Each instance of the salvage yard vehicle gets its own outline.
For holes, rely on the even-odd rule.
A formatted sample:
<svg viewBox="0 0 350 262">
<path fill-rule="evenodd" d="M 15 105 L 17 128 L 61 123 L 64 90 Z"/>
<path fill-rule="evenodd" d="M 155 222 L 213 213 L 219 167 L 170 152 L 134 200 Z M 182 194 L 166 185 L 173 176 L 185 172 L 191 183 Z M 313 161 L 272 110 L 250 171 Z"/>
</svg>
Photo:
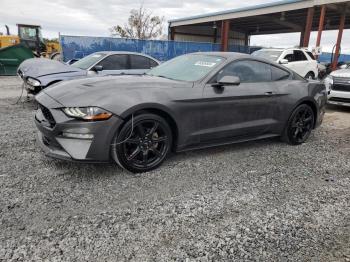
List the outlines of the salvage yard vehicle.
<svg viewBox="0 0 350 262">
<path fill-rule="evenodd" d="M 28 93 L 35 94 L 39 93 L 41 90 L 61 81 L 96 76 L 132 74 L 142 74 L 154 67 L 158 66 L 159 62 L 155 59 L 149 56 L 142 54 L 130 52 L 108 51 L 103 52 L 97 52 L 87 56 L 77 61 L 70 65 L 62 63 L 58 61 L 46 59 L 41 59 L 35 58 L 26 60 L 18 67 L 18 74 L 22 79 Z"/>
<path fill-rule="evenodd" d="M 252 53 L 252 55 L 270 60 L 278 63 L 283 65 L 288 68 L 291 69 L 300 75 L 308 79 L 316 79 L 318 76 L 318 63 L 313 56 L 311 52 L 303 49 L 294 48 L 284 49 L 267 49 L 263 48 Z"/>
<path fill-rule="evenodd" d="M 305 142 L 313 129 L 320 125 L 323 119 L 327 95 L 324 84 L 318 81 L 307 81 L 289 69 L 264 59 L 243 54 L 214 52 L 183 55 L 168 61 L 153 69 L 144 75 L 132 76 L 88 78 L 63 82 L 42 91 L 36 97 L 39 107 L 36 113 L 35 122 L 38 129 L 38 143 L 48 156 L 66 160 L 94 162 L 106 162 L 113 160 L 122 167 L 132 172 L 145 172 L 160 166 L 171 150 L 177 152 L 271 137 L 281 137 L 290 144 L 297 145 Z"/>
<path fill-rule="evenodd" d="M 326 86 L 328 93 L 328 104 L 338 105 L 343 106 L 350 106 L 350 65 L 344 65 L 345 68 L 334 71 L 329 75 L 325 78 L 324 82 Z"/>
</svg>

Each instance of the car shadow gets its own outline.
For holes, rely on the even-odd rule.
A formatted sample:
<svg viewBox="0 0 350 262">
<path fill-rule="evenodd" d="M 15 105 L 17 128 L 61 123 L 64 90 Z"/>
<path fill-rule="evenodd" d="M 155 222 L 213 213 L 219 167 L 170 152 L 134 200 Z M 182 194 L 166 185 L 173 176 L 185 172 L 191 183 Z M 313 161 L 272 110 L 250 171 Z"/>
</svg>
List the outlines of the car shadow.
<svg viewBox="0 0 350 262">
<path fill-rule="evenodd" d="M 78 178 L 83 177 L 86 179 L 90 176 L 96 178 L 107 178 L 113 176 L 118 176 L 124 179 L 146 176 L 155 172 L 159 169 L 163 169 L 172 168 L 182 168 L 177 165 L 183 161 L 194 161 L 209 157 L 214 157 L 224 154 L 238 153 L 253 149 L 257 151 L 268 146 L 274 145 L 273 146 L 285 144 L 278 138 L 269 138 L 260 140 L 237 143 L 228 145 L 211 147 L 202 149 L 170 154 L 161 167 L 153 171 L 141 174 L 134 174 L 122 169 L 115 163 L 95 163 L 73 162 L 66 161 L 55 159 L 50 159 L 49 165 L 53 166 L 58 175 L 63 175 L 74 176 Z"/>
<path fill-rule="evenodd" d="M 339 112 L 350 113 L 350 107 L 337 105 L 332 105 L 328 104 L 326 107 L 327 111 L 330 112 L 336 111 Z"/>
</svg>

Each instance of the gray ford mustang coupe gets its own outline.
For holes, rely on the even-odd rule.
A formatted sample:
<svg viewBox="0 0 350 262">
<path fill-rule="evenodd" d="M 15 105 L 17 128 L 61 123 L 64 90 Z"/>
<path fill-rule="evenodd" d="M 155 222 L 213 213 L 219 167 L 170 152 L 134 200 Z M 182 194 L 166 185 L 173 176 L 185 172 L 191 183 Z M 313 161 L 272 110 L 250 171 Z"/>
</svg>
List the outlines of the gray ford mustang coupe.
<svg viewBox="0 0 350 262">
<path fill-rule="evenodd" d="M 270 137 L 282 137 L 286 142 L 296 145 L 305 142 L 313 129 L 320 125 L 324 116 L 326 100 L 326 89 L 322 83 L 315 81 L 307 81 L 289 69 L 269 61 L 247 55 L 236 53 L 216 53 L 199 53 L 184 55 L 173 59 L 153 69 L 144 75 L 115 77 L 111 76 L 75 80 L 63 82 L 42 91 L 36 98 L 39 105 L 35 119 L 38 130 L 38 143 L 49 156 L 66 160 L 94 162 L 106 162 L 113 160 L 122 167 L 132 172 L 145 172 L 160 166 L 171 150 L 176 152 Z"/>
</svg>

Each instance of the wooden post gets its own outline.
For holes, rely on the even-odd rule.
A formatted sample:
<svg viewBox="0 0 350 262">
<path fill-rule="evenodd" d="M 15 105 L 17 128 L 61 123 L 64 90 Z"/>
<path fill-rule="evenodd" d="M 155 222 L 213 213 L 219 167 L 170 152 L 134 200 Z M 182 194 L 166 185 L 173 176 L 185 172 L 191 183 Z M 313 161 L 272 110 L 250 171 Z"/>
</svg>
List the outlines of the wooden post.
<svg viewBox="0 0 350 262">
<path fill-rule="evenodd" d="M 333 62 L 332 66 L 332 70 L 335 70 L 337 66 L 338 62 L 338 57 L 339 55 L 342 38 L 344 28 L 345 24 L 345 21 L 346 17 L 345 12 L 341 14 L 339 28 L 338 34 L 336 46 Z"/>
<path fill-rule="evenodd" d="M 224 20 L 222 21 L 221 32 L 221 51 L 226 52 L 228 51 L 229 33 L 230 29 L 230 21 L 228 20 Z"/>
<path fill-rule="evenodd" d="M 308 7 L 307 18 L 306 23 L 304 36 L 303 40 L 303 44 L 302 47 L 308 47 L 310 38 L 310 36 L 312 28 L 313 19 L 314 13 L 314 7 L 310 7 L 309 9 Z"/>
</svg>

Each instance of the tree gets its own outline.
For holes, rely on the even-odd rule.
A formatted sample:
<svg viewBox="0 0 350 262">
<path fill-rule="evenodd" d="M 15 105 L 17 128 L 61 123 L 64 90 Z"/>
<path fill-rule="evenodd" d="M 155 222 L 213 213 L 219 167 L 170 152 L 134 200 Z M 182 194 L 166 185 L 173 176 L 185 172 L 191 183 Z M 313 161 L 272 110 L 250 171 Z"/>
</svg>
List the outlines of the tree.
<svg viewBox="0 0 350 262">
<path fill-rule="evenodd" d="M 112 36 L 116 36 L 124 38 L 145 39 L 155 39 L 161 36 L 162 34 L 164 19 L 165 17 L 153 16 L 152 12 L 147 10 L 141 5 L 139 9 L 133 9 L 130 11 L 130 15 L 128 19 L 128 23 L 123 26 L 118 25 L 111 28 L 110 29 Z"/>
</svg>

